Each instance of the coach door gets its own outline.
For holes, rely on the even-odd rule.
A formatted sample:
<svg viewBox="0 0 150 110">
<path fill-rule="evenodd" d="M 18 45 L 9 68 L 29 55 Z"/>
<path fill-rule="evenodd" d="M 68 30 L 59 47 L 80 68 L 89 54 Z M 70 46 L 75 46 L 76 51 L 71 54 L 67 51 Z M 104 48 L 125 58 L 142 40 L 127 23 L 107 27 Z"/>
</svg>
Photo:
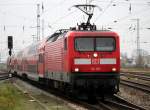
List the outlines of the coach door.
<svg viewBox="0 0 150 110">
<path fill-rule="evenodd" d="M 38 66 L 38 73 L 40 77 L 44 77 L 44 53 L 40 53 L 39 55 Z"/>
</svg>

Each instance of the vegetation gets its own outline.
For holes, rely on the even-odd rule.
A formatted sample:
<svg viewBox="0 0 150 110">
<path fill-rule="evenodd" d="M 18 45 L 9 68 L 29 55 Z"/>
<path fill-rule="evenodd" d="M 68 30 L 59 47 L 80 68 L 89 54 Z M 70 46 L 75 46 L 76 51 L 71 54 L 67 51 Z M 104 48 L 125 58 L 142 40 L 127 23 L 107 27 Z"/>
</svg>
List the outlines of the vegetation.
<svg viewBox="0 0 150 110">
<path fill-rule="evenodd" d="M 0 110 L 46 110 L 45 107 L 42 106 L 36 101 L 31 98 L 28 94 L 24 94 L 23 92 L 19 90 L 12 84 L 8 81 L 3 81 L 5 82 L 0 82 Z M 44 106 L 46 106 L 47 109 L 52 110 L 71 110 L 71 108 L 67 106 L 62 102 L 52 98 L 45 96 L 41 94 L 36 94 L 38 93 L 34 94 L 32 91 L 33 94 L 31 95 L 33 96 L 37 99 L 42 103 L 43 103 Z"/>
<path fill-rule="evenodd" d="M 1 83 L 0 81 L 0 110 L 44 110 L 43 108 L 39 106 L 36 102 L 31 102 L 29 97 L 25 96 L 22 92 L 16 89 L 11 83 L 7 82 Z"/>
<path fill-rule="evenodd" d="M 10 109 L 14 108 L 14 107 L 17 103 L 15 100 L 15 96 L 17 95 L 15 90 L 10 86 L 9 85 L 8 83 L 6 86 L 1 85 L 0 88 L 1 88 L 0 91 L 0 110 L 10 110 Z"/>
</svg>

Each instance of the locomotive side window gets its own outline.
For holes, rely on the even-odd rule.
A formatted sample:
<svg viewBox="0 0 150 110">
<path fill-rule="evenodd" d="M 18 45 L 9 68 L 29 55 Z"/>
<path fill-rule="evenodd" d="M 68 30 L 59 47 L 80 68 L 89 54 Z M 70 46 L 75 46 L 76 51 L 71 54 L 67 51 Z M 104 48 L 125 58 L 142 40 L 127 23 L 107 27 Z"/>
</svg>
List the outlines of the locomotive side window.
<svg viewBox="0 0 150 110">
<path fill-rule="evenodd" d="M 59 36 L 58 35 L 56 36 L 49 37 L 47 41 L 49 42 L 53 42 L 56 41 Z"/>
<path fill-rule="evenodd" d="M 96 51 L 111 51 L 115 50 L 115 39 L 113 38 L 96 38 Z"/>
<path fill-rule="evenodd" d="M 75 41 L 75 49 L 78 51 L 94 51 L 94 38 L 76 38 Z"/>
</svg>

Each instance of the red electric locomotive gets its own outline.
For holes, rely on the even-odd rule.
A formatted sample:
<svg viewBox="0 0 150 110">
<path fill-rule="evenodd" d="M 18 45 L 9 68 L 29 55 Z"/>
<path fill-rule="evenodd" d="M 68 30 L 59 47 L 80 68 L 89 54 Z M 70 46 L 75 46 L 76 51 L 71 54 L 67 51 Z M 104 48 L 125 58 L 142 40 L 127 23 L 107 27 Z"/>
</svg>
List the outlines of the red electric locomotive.
<svg viewBox="0 0 150 110">
<path fill-rule="evenodd" d="M 45 64 L 45 70 L 43 76 L 44 78 L 45 74 L 47 78 L 55 80 L 56 85 L 58 85 L 62 83 L 71 85 L 72 87 L 88 89 L 95 89 L 99 94 L 103 89 L 105 92 L 113 93 L 117 91 L 118 91 L 120 64 L 120 57 L 119 38 L 117 34 L 113 32 L 109 31 L 82 31 L 76 30 L 74 31 L 68 31 L 61 34 L 56 38 L 56 36 L 52 37 L 49 38 L 46 43 L 45 48 L 45 52 L 43 52 L 45 57 L 45 63 L 42 64 L 44 65 Z"/>
<path fill-rule="evenodd" d="M 99 95 L 106 93 L 113 94 L 119 91 L 119 87 L 120 73 L 119 75 L 120 67 L 120 53 L 119 36 L 115 32 L 100 30 L 96 30 L 96 26 L 89 24 L 89 18 L 87 23 L 83 23 L 76 28 L 73 28 L 65 30 L 60 30 L 41 42 L 35 44 L 30 46 L 22 51 L 16 56 L 11 60 L 11 65 L 14 65 L 11 71 L 23 76 L 45 83 L 56 88 L 62 89 L 66 91 L 75 91 L 79 92 L 84 91 L 91 93 L 91 91 Z M 93 5 L 87 5 L 92 7 Z"/>
</svg>

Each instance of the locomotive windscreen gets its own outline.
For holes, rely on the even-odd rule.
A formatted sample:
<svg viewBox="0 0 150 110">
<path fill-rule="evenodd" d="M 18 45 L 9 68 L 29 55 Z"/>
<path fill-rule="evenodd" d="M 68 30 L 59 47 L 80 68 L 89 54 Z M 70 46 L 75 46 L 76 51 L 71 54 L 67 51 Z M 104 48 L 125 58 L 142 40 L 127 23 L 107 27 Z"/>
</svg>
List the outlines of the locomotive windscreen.
<svg viewBox="0 0 150 110">
<path fill-rule="evenodd" d="M 78 51 L 94 51 L 94 38 L 76 38 L 75 41 L 75 49 Z M 87 46 L 87 44 L 88 44 L 88 45 Z"/>
<path fill-rule="evenodd" d="M 115 39 L 111 37 L 105 38 L 107 37 L 103 38 L 105 37 L 92 38 L 88 37 L 90 38 L 81 38 L 79 37 L 75 39 L 75 49 L 78 51 L 114 51 L 115 49 Z"/>
</svg>

